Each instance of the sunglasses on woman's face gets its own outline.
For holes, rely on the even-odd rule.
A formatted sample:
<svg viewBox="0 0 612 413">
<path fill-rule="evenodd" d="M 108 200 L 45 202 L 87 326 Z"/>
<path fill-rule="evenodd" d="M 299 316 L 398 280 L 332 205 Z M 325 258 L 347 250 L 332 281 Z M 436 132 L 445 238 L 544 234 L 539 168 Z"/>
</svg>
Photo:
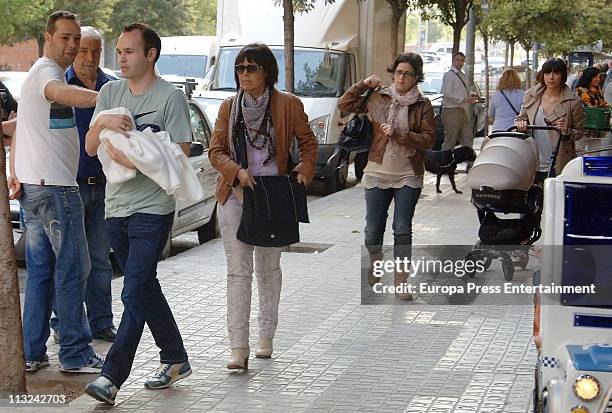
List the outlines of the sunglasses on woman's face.
<svg viewBox="0 0 612 413">
<path fill-rule="evenodd" d="M 253 64 L 250 64 L 246 65 L 236 65 L 235 68 L 236 73 L 241 74 L 242 74 L 246 71 L 248 73 L 257 73 L 261 68 L 261 66 Z"/>
</svg>

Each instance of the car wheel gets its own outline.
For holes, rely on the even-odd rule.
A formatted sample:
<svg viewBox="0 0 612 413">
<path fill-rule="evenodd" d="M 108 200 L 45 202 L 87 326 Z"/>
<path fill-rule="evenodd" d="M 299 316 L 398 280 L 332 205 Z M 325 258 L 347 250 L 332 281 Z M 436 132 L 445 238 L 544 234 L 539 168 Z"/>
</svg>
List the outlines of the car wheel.
<svg viewBox="0 0 612 413">
<path fill-rule="evenodd" d="M 361 180 L 363 176 L 363 171 L 368 161 L 368 152 L 361 152 L 356 155 L 354 162 L 354 166 L 356 178 L 361 181 Z"/>
<path fill-rule="evenodd" d="M 199 243 L 202 244 L 213 239 L 219 238 L 220 234 L 220 230 L 217 217 L 217 210 L 216 205 L 210 220 L 207 224 L 205 224 L 197 229 Z"/>
<path fill-rule="evenodd" d="M 339 150 L 334 156 L 327 166 L 327 169 L 325 179 L 325 188 L 328 195 L 339 191 L 345 188 L 348 176 L 348 159 L 349 153 L 344 150 Z"/>
</svg>

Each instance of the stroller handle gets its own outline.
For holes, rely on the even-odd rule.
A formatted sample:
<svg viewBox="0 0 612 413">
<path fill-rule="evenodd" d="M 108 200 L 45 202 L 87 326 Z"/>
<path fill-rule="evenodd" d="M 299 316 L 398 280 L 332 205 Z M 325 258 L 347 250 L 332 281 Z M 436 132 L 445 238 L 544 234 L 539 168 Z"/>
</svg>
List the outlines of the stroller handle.
<svg viewBox="0 0 612 413">
<path fill-rule="evenodd" d="M 543 126 L 527 125 L 527 129 L 530 130 L 552 130 L 558 133 L 559 139 L 563 138 L 562 137 L 562 134 L 561 129 L 554 126 Z M 517 126 L 513 126 L 506 131 L 517 131 Z"/>
</svg>

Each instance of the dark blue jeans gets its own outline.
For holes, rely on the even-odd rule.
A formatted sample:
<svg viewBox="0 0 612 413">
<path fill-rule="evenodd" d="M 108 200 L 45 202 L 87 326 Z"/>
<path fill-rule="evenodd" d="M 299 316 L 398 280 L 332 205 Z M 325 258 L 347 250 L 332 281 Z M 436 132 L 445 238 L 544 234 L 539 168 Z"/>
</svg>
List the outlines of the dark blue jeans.
<svg viewBox="0 0 612 413">
<path fill-rule="evenodd" d="M 27 283 L 25 295 L 23 323 L 24 346 L 26 361 L 41 361 L 46 352 L 46 342 L 49 336 L 49 320 L 53 298 L 59 319 L 60 350 L 59 355 L 60 362 L 64 368 L 74 368 L 84 366 L 95 352 L 90 345 L 91 335 L 86 319 L 83 305 L 86 281 L 90 268 L 89 258 L 84 227 L 83 207 L 78 187 L 72 187 L 24 184 L 20 201 L 23 211 L 26 230 L 26 249 Z"/>
<path fill-rule="evenodd" d="M 173 219 L 173 214 L 163 216 L 150 214 L 137 213 L 127 217 L 107 219 L 107 229 L 111 245 L 124 275 L 124 286 L 121 294 L 124 310 L 115 341 L 108 353 L 101 373 L 119 387 L 125 382 L 129 375 L 145 324 L 147 324 L 160 351 L 160 362 L 173 364 L 187 361 L 187 356 L 179 330 L 157 279 L 157 263 L 171 230 Z"/>
<path fill-rule="evenodd" d="M 113 326 L 113 321 L 111 287 L 112 276 L 113 272 L 109 257 L 110 249 L 105 220 L 105 182 L 99 182 L 93 185 L 79 183 L 79 190 L 84 208 L 85 229 L 91 265 L 91 270 L 87 282 L 85 300 L 89 325 L 91 332 L 96 333 Z M 51 320 L 51 327 L 57 331 L 58 320 L 55 316 Z"/>
<path fill-rule="evenodd" d="M 375 188 L 365 189 L 366 210 L 365 245 L 371 255 L 381 252 L 389 207 L 392 200 L 395 201 L 393 222 L 394 242 L 394 257 L 411 259 L 412 231 L 412 219 L 422 188 L 414 188 L 407 186 L 397 189 L 393 188 L 385 189 Z"/>
</svg>

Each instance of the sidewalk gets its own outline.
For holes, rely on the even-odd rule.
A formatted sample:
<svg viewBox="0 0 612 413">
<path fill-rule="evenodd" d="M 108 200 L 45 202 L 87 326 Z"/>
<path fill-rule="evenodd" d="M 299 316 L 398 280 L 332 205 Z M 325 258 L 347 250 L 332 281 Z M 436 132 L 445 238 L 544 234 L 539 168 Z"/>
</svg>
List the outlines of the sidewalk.
<svg viewBox="0 0 612 413">
<path fill-rule="evenodd" d="M 358 186 L 311 202 L 309 209 L 312 224 L 302 225 L 302 246 L 282 255 L 283 283 L 279 324 L 272 360 L 251 359 L 247 373 L 229 373 L 225 367 L 229 354 L 226 324 L 226 264 L 221 241 L 215 240 L 159 263 L 159 279 L 181 331 L 194 373 L 170 389 L 156 391 L 143 389 L 143 380 L 158 367 L 158 351 L 146 327 L 130 378 L 118 393 L 116 411 L 284 411 L 495 412 L 526 412 L 529 405 L 536 355 L 531 336 L 533 314 L 531 306 L 422 305 L 417 302 L 406 305 L 360 305 L 360 249 L 362 244 L 365 209 L 363 189 Z M 435 194 L 435 176 L 426 175 L 426 187 L 418 204 L 414 222 L 414 244 L 473 244 L 476 239 L 477 219 L 469 200 L 465 174 L 457 174 L 457 184 L 466 194 L 456 195 L 443 177 L 443 194 Z M 84 394 L 69 405 L 80 410 L 102 410 L 107 408 Z M 122 308 L 120 297 L 122 278 L 113 281 L 113 307 L 118 321 Z M 254 350 L 257 337 L 257 309 L 256 282 L 251 317 L 251 344 Z M 393 245 L 390 218 L 384 244 Z M 324 246 L 312 244 L 330 244 L 324 252 L 305 253 Z M 529 279 L 528 271 L 522 271 L 515 278 Z"/>
</svg>

